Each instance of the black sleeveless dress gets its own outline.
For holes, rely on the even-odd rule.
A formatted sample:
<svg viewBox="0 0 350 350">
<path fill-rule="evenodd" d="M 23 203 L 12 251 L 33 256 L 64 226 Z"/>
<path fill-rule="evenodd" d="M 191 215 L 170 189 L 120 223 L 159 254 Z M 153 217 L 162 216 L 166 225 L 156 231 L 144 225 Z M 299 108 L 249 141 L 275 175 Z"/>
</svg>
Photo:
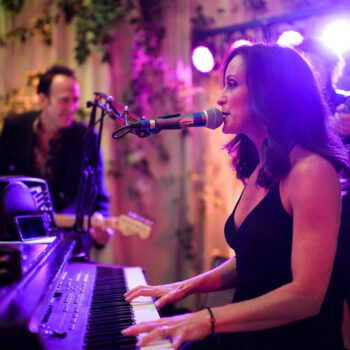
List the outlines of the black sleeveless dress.
<svg viewBox="0 0 350 350">
<path fill-rule="evenodd" d="M 235 211 L 240 199 L 225 225 L 225 236 L 228 243 L 235 251 L 236 255 L 238 278 L 233 303 L 242 301 L 257 297 L 292 281 L 291 259 L 293 228 L 293 218 L 285 211 L 280 198 L 279 183 L 276 183 L 258 205 L 250 212 L 240 227 L 236 231 L 233 219 Z M 223 349 L 258 350 L 279 350 L 284 349 L 288 350 L 313 349 L 335 350 L 342 348 L 339 330 L 335 330 L 331 301 L 331 287 L 328 292 L 320 312 L 317 316 L 300 321 L 267 330 L 229 334 L 220 334 L 220 342 Z"/>
</svg>

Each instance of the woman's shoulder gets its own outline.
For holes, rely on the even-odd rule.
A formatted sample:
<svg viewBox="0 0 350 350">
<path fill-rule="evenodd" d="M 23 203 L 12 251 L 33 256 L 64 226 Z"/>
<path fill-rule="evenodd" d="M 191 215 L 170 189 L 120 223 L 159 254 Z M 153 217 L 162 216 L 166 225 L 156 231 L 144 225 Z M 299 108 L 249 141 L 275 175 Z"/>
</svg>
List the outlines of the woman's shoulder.
<svg viewBox="0 0 350 350">
<path fill-rule="evenodd" d="M 297 145 L 290 154 L 291 168 L 288 174 L 281 182 L 281 197 L 284 204 L 288 211 L 292 211 L 293 203 L 299 203 L 305 201 L 324 201 L 326 197 L 328 201 L 331 198 L 340 196 L 340 181 L 336 170 L 332 164 L 326 159 L 320 155 L 309 151 Z"/>
<path fill-rule="evenodd" d="M 310 151 L 300 146 L 296 145 L 293 149 L 290 154 L 290 159 L 291 167 L 290 171 L 287 176 L 290 177 L 297 177 L 301 176 L 312 175 L 316 177 L 329 173 L 338 177 L 337 173 L 334 167 L 330 161 L 318 154 Z"/>
<path fill-rule="evenodd" d="M 284 181 L 287 187 L 291 191 L 295 191 L 295 189 L 314 188 L 319 188 L 322 186 L 337 186 L 339 183 L 339 177 L 335 168 L 330 161 L 318 154 L 310 151 L 298 145 L 293 148 L 290 154 L 290 159 L 291 167 L 289 172 L 285 178 Z"/>
</svg>

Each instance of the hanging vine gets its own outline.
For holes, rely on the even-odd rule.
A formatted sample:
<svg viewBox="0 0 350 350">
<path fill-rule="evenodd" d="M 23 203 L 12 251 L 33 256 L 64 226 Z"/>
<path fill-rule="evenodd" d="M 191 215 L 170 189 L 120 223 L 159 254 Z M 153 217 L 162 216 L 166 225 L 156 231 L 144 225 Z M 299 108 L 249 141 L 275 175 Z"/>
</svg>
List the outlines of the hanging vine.
<svg viewBox="0 0 350 350">
<path fill-rule="evenodd" d="M 76 42 L 75 51 L 75 58 L 79 64 L 83 64 L 91 53 L 96 50 L 102 52 L 102 61 L 108 61 L 107 44 L 111 42 L 115 39 L 114 35 L 115 31 L 121 23 L 127 19 L 131 9 L 135 7 L 135 1 L 110 0 L 96 1 L 72 0 L 46 0 L 43 5 L 43 10 L 40 16 L 32 17 L 29 22 L 25 25 L 18 26 L 10 30 L 0 38 L 0 45 L 4 47 L 13 42 L 18 42 L 22 43 L 35 36 L 39 36 L 46 45 L 51 45 L 53 38 L 53 29 L 56 24 L 61 23 L 71 24 L 75 19 L 75 38 Z M 23 8 L 24 1 L 15 1 L 1 0 L 0 4 L 10 16 L 18 16 Z"/>
<path fill-rule="evenodd" d="M 107 45 L 115 39 L 115 32 L 118 27 L 126 18 L 131 9 L 133 9 L 134 5 L 132 1 L 111 0 L 103 1 L 93 1 L 87 6 L 83 6 L 77 18 L 76 27 L 76 38 L 75 57 L 78 63 L 82 65 L 93 49 L 103 52 L 102 58 L 102 62 L 106 62 L 110 61 L 107 48 Z"/>
<path fill-rule="evenodd" d="M 165 36 L 165 26 L 160 20 L 164 15 L 164 11 L 169 2 L 168 0 L 139 0 L 134 12 L 135 15 L 130 18 L 130 23 L 134 28 L 134 33 L 131 53 L 132 65 L 133 69 L 129 87 L 125 90 L 123 98 L 124 103 L 135 113 L 141 115 L 156 101 L 161 103 L 164 101 L 170 101 L 172 108 L 180 108 L 177 104 L 178 100 L 178 84 L 174 82 L 173 86 L 164 86 L 167 84 L 159 84 L 155 83 L 157 77 L 164 77 L 165 69 L 162 58 L 162 43 Z M 147 156 L 137 144 L 131 142 L 130 138 L 124 138 L 119 142 L 123 156 L 123 169 L 133 168 L 143 176 L 150 180 L 155 178 L 151 171 Z M 169 154 L 161 139 L 155 136 L 147 140 L 154 149 L 157 155 L 159 161 L 165 163 L 169 161 Z M 141 195 L 135 186 L 126 191 L 134 198 L 139 198 Z M 116 171 L 112 167 L 111 172 L 118 176 L 121 176 L 120 172 Z"/>
<path fill-rule="evenodd" d="M 18 14 L 22 8 L 23 4 L 24 4 L 24 0 L 1 0 L 0 3 L 6 11 L 10 14 Z"/>
</svg>

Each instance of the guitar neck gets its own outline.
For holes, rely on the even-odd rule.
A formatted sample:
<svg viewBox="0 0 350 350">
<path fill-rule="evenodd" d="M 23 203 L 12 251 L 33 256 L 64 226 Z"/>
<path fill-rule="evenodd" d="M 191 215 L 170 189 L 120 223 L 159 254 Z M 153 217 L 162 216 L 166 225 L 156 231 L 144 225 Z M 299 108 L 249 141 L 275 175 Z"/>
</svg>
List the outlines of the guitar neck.
<svg viewBox="0 0 350 350">
<path fill-rule="evenodd" d="M 151 225 L 139 219 L 125 215 L 121 215 L 117 217 L 113 216 L 109 217 L 103 217 L 103 219 L 91 218 L 91 226 L 95 228 L 105 229 L 106 226 L 110 227 L 114 230 L 117 229 L 125 236 L 137 234 L 143 239 L 148 238 L 151 232 Z M 72 214 L 55 214 L 55 218 L 57 226 L 61 227 L 65 227 L 72 228 L 74 225 L 76 220 L 76 216 Z M 83 228 L 86 229 L 88 228 L 88 217 L 85 215 L 83 223 Z"/>
<path fill-rule="evenodd" d="M 55 213 L 55 218 L 57 226 L 62 227 L 70 228 L 74 226 L 76 220 L 76 216 L 73 214 L 65 214 Z M 114 229 L 118 229 L 118 217 L 114 217 L 110 216 L 112 217 L 104 217 L 103 219 L 98 226 L 108 226 Z M 84 229 L 87 229 L 88 225 L 88 216 L 84 216 L 83 225 Z M 96 224 L 96 220 L 92 219 L 92 222 Z"/>
</svg>

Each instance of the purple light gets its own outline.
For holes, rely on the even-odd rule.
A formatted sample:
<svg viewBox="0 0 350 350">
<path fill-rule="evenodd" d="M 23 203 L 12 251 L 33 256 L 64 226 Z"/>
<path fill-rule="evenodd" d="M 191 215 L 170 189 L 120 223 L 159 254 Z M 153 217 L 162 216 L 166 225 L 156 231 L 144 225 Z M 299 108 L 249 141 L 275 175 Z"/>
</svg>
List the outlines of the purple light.
<svg viewBox="0 0 350 350">
<path fill-rule="evenodd" d="M 192 61 L 197 70 L 198 70 L 204 73 L 208 73 L 209 72 L 213 69 L 214 65 L 214 59 L 212 54 L 208 48 L 204 46 L 200 46 L 196 48 L 195 48 L 192 55 Z"/>
<path fill-rule="evenodd" d="M 303 36 L 298 32 L 293 30 L 289 30 L 282 33 L 279 37 L 277 41 L 277 44 L 281 46 L 292 46 L 300 44 L 303 40 Z"/>
<path fill-rule="evenodd" d="M 252 44 L 249 40 L 241 39 L 234 41 L 232 45 L 231 46 L 232 49 L 239 48 L 237 47 L 244 46 L 251 46 Z"/>
<path fill-rule="evenodd" d="M 339 20 L 332 23 L 327 27 L 326 27 L 324 31 L 321 39 L 324 43 L 326 45 L 332 49 L 339 54 L 342 54 L 350 49 L 350 22 L 345 20 Z"/>
</svg>

